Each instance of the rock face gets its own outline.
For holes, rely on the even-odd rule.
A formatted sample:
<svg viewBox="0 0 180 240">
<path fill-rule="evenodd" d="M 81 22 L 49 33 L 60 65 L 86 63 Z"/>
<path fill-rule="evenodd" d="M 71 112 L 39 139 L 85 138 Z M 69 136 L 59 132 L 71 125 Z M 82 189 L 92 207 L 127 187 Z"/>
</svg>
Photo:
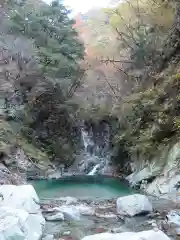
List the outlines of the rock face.
<svg viewBox="0 0 180 240">
<path fill-rule="evenodd" d="M 166 198 L 171 198 L 172 201 L 176 200 L 176 193 L 180 192 L 180 175 L 178 170 L 178 166 L 180 157 L 180 142 L 175 143 L 177 144 L 172 145 L 168 145 L 161 149 L 153 159 L 149 162 L 144 162 L 139 159 L 138 160 L 140 166 L 134 166 L 133 173 L 126 178 L 132 187 L 138 186 L 150 195 L 159 196 Z M 143 184 L 145 179 L 145 185 Z"/>
<path fill-rule="evenodd" d="M 146 167 L 139 171 L 133 173 L 126 178 L 129 182 L 132 187 L 134 187 L 140 184 L 143 180 L 147 180 L 148 182 L 148 180 L 153 178 L 159 175 L 161 171 L 161 167 L 159 166 L 154 166 L 154 168 L 152 168 L 149 166 Z"/>
<path fill-rule="evenodd" d="M 152 211 L 152 206 L 147 197 L 143 195 L 139 194 L 136 194 L 128 196 L 118 198 L 116 203 L 117 211 L 118 214 L 126 216 L 131 216 L 131 217 L 139 214 L 148 213 Z"/>
<path fill-rule="evenodd" d="M 13 184 L 17 185 L 26 183 L 25 182 L 25 179 L 21 176 L 18 174 L 14 172 L 11 172 L 4 164 L 0 163 L 0 185 L 5 184 Z"/>
<path fill-rule="evenodd" d="M 88 236 L 83 238 L 82 240 L 126 240 L 124 239 L 129 240 L 170 240 L 170 238 L 165 235 L 162 231 L 156 231 L 150 230 L 152 231 L 145 231 L 137 233 L 132 232 L 120 233 L 115 234 L 109 233 L 104 233 Z"/>
<path fill-rule="evenodd" d="M 180 176 L 177 165 L 179 164 L 180 154 L 180 142 L 178 142 L 172 147 L 170 149 L 166 157 L 165 161 L 166 163 L 159 176 L 151 183 L 147 186 L 146 191 L 147 193 L 158 196 L 160 195 L 164 197 L 168 197 L 167 196 L 179 191 Z"/>
<path fill-rule="evenodd" d="M 41 239 L 42 235 L 43 227 L 45 225 L 45 221 L 40 211 L 39 200 L 36 193 L 34 189 L 31 185 L 24 185 L 20 186 L 8 185 L 2 185 L 0 188 L 0 194 L 1 198 L 0 203 L 0 239 L 7 240 L 11 239 L 26 240 L 37 240 Z"/>
</svg>

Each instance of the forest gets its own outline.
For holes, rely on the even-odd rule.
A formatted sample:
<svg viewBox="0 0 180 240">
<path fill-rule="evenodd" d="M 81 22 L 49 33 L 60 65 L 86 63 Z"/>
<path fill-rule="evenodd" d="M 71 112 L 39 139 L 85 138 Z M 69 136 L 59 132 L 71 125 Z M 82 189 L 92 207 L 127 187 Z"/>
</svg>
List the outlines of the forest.
<svg viewBox="0 0 180 240">
<path fill-rule="evenodd" d="M 36 2 L 32 0 L 8 0 L 1 3 L 1 29 L 0 44 L 1 52 L 0 56 L 1 72 L 0 86 L 1 92 L 1 138 L 0 143 L 2 156 L 10 151 L 15 146 L 21 146 L 33 161 L 38 161 L 33 152 L 38 151 L 40 160 L 47 159 L 70 166 L 76 158 L 80 140 L 80 125 L 83 120 L 96 122 L 106 119 L 113 128 L 112 137 L 112 145 L 115 150 L 115 164 L 121 164 L 122 158 L 126 156 L 127 160 L 133 156 L 133 161 L 151 161 L 156 154 L 166 146 L 170 146 L 178 140 L 180 126 L 179 111 L 179 82 L 180 76 L 178 64 L 179 60 L 179 15 L 180 7 L 178 1 L 130 0 L 105 8 L 93 9 L 86 13 L 77 15 L 74 19 L 69 17 L 70 11 L 61 3 L 54 1 L 49 6 L 41 1 Z"/>
<path fill-rule="evenodd" d="M 64 0 L 54 0 L 48 4 L 46 0 L 0 0 L 0 240 L 138 240 L 180 240 L 180 90 L 180 0 L 110 0 L 106 6 L 93 8 L 85 13 L 74 14 Z"/>
</svg>

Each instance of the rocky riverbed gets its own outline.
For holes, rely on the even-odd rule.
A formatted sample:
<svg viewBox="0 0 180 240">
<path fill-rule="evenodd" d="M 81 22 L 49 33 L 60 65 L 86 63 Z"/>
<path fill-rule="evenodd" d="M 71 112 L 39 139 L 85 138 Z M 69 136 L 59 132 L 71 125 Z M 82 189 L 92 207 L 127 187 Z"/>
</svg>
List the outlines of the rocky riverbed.
<svg viewBox="0 0 180 240">
<path fill-rule="evenodd" d="M 103 200 L 79 200 L 71 197 L 56 199 L 45 199 L 41 200 L 41 206 L 42 212 L 46 220 L 46 227 L 44 233 L 48 239 L 67 240 L 79 240 L 84 239 L 85 236 L 90 236 L 95 234 L 108 233 L 113 233 L 107 240 L 112 240 L 116 239 L 121 240 L 120 236 L 115 238 L 117 233 L 149 231 L 151 230 L 156 231 L 161 230 L 171 239 L 175 239 L 179 235 L 180 219 L 179 210 L 177 205 L 166 200 L 160 200 L 150 197 L 149 199 L 145 196 L 138 194 L 133 195 L 116 199 Z M 107 235 L 99 235 L 98 240 L 102 239 L 106 239 Z M 157 235 L 150 238 L 142 238 L 145 239 L 151 239 L 156 240 Z M 133 238 L 128 238 L 128 240 L 135 239 Z M 92 240 L 97 239 L 92 237 Z M 161 238 L 164 240 L 167 238 Z"/>
<path fill-rule="evenodd" d="M 2 185 L 0 188 L 0 240 L 11 240 L 9 239 L 23 240 L 110 240 L 161 240 L 179 239 L 180 233 L 180 209 L 179 204 L 166 200 L 147 196 L 140 194 L 134 194 L 117 198 L 105 200 L 96 199 L 92 200 L 88 199 L 78 199 L 74 197 L 69 197 L 46 199 L 39 199 L 34 189 L 31 185 L 23 185 L 19 186 L 9 185 Z"/>
</svg>

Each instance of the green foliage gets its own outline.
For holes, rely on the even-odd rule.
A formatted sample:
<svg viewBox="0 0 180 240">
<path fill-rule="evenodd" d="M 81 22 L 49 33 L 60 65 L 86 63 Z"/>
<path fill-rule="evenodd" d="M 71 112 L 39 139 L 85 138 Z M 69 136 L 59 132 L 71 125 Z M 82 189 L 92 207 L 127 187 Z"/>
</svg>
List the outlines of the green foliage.
<svg viewBox="0 0 180 240">
<path fill-rule="evenodd" d="M 116 136 L 116 144 L 120 146 L 122 142 L 126 142 L 125 149 L 130 154 L 141 155 L 141 158 L 149 160 L 156 154 L 161 145 L 167 145 L 167 143 L 172 141 L 172 139 L 180 133 L 180 113 L 179 108 L 180 102 L 179 95 L 180 85 L 179 78 L 179 74 L 172 75 L 169 71 L 169 76 L 163 79 L 160 84 L 155 87 L 148 88 L 144 91 L 139 91 L 126 98 L 121 108 L 121 112 L 119 116 L 119 122 L 120 126 Z M 115 115 L 119 114 L 116 111 Z"/>
<path fill-rule="evenodd" d="M 130 54 L 130 59 L 134 61 L 134 67 L 140 69 L 146 66 L 156 66 L 160 63 L 161 59 L 160 55 L 165 38 L 166 40 L 167 33 L 172 24 L 174 15 L 172 6 L 162 1 L 150 1 L 144 0 L 140 1 L 133 0 L 122 3 L 116 9 L 107 9 L 105 10 L 109 17 L 109 22 L 112 27 L 115 31 L 117 35 L 119 42 L 119 49 L 126 49 L 126 53 L 128 50 Z"/>
<path fill-rule="evenodd" d="M 22 126 L 21 132 L 24 143 L 20 140 L 21 146 L 32 159 L 41 161 L 46 159 L 48 153 L 54 160 L 72 162 L 78 133 L 75 124 L 73 116 L 77 106 L 68 103 L 79 84 L 81 79 L 84 74 L 84 70 L 80 66 L 80 62 L 84 56 L 84 47 L 79 38 L 74 26 L 74 21 L 69 18 L 69 11 L 58 1 L 54 1 L 49 5 L 42 1 L 28 0 L 8 0 L 5 5 L 6 13 L 5 23 L 7 35 L 15 39 L 22 39 L 22 43 L 26 46 L 26 41 L 32 43 L 33 54 L 27 56 L 23 51 L 15 49 L 17 53 L 11 56 L 16 63 L 17 73 L 15 77 L 15 88 L 22 97 L 24 107 L 22 110 L 21 126 Z M 36 150 L 36 146 L 44 152 Z M 14 139 L 19 138 L 15 135 Z"/>
<path fill-rule="evenodd" d="M 69 19 L 68 14 L 68 10 L 61 4 L 57 1 L 53 1 L 51 5 L 41 4 L 39 8 L 32 4 L 30 5 L 28 1 L 24 1 L 19 8 L 17 5 L 16 10 L 12 9 L 10 16 L 11 25 L 10 32 L 14 34 L 21 34 L 29 38 L 34 40 L 34 43 L 38 51 L 40 67 L 42 71 L 52 77 L 59 78 L 67 79 L 75 77 L 79 70 L 79 66 L 78 61 L 83 58 L 84 50 L 82 43 L 80 43 L 77 33 L 73 27 L 74 21 Z"/>
<path fill-rule="evenodd" d="M 31 161 L 36 161 L 34 162 L 40 163 L 44 162 L 48 163 L 48 157 L 46 153 L 37 148 L 32 144 L 28 143 L 28 141 L 20 135 L 18 133 L 14 132 L 12 128 L 7 121 L 3 120 L 0 120 L 0 153 L 7 154 L 7 156 L 10 152 L 11 148 L 18 147 L 19 147 L 24 151 L 26 155 Z"/>
</svg>

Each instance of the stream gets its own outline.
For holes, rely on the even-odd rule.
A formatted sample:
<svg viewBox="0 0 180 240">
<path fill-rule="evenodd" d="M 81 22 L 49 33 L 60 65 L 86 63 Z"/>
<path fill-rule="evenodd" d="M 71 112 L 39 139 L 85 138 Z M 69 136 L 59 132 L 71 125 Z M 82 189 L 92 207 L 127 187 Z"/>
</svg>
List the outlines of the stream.
<svg viewBox="0 0 180 240">
<path fill-rule="evenodd" d="M 106 232 L 120 233 L 125 232 L 136 232 L 153 229 L 153 225 L 160 226 L 161 222 L 165 220 L 164 212 L 167 213 L 173 208 L 172 203 L 166 200 L 161 200 L 148 196 L 153 206 L 153 211 L 152 215 L 140 215 L 132 217 L 121 217 L 117 212 L 116 202 L 117 198 L 137 193 L 134 189 L 130 188 L 127 182 L 110 176 L 112 176 L 112 170 L 110 162 L 111 152 L 109 145 L 109 127 L 105 124 L 101 130 L 94 132 L 92 128 L 82 128 L 82 150 L 80 155 L 73 167 L 78 174 L 72 174 L 72 170 L 70 168 L 69 171 L 70 175 L 63 174 L 46 180 L 35 180 L 28 182 L 33 185 L 40 199 L 40 203 L 43 214 L 46 220 L 46 225 L 44 233 L 45 240 L 79 240 L 88 235 Z"/>
<path fill-rule="evenodd" d="M 109 177 L 83 175 L 85 176 L 76 176 L 66 177 L 56 180 L 44 180 L 30 181 L 38 194 L 45 213 L 45 218 L 49 216 L 46 212 L 55 207 L 65 208 L 67 217 L 64 221 L 56 220 L 51 221 L 47 220 L 46 224 L 45 235 L 53 235 L 55 239 L 72 240 L 79 240 L 87 235 L 104 232 L 112 230 L 124 231 L 128 230 L 128 226 L 133 226 L 136 220 L 134 219 L 130 222 L 125 223 L 120 219 L 117 218 L 116 213 L 116 198 L 128 195 L 134 192 L 128 185 L 127 182 L 121 181 L 117 179 Z M 145 217 L 139 217 L 138 219 L 139 231 L 145 227 L 142 225 Z"/>
<path fill-rule="evenodd" d="M 39 196 L 43 214 L 46 220 L 46 227 L 44 232 L 44 236 L 53 236 L 52 240 L 80 240 L 85 236 L 105 232 L 125 232 L 151 230 L 154 222 L 159 221 L 164 218 L 160 215 L 152 217 L 146 215 L 130 217 L 121 217 L 117 215 L 116 206 L 116 199 L 119 197 L 125 196 L 136 193 L 135 191 L 128 186 L 127 182 L 110 177 L 105 177 L 96 175 L 92 176 L 88 175 L 83 175 L 81 176 L 70 176 L 59 179 L 43 180 L 35 180 L 30 182 L 34 187 Z M 164 209 L 173 208 L 167 201 L 161 201 L 151 198 L 154 208 L 164 211 Z M 59 216 L 59 211 L 62 211 L 65 217 L 61 219 L 61 213 Z"/>
</svg>

